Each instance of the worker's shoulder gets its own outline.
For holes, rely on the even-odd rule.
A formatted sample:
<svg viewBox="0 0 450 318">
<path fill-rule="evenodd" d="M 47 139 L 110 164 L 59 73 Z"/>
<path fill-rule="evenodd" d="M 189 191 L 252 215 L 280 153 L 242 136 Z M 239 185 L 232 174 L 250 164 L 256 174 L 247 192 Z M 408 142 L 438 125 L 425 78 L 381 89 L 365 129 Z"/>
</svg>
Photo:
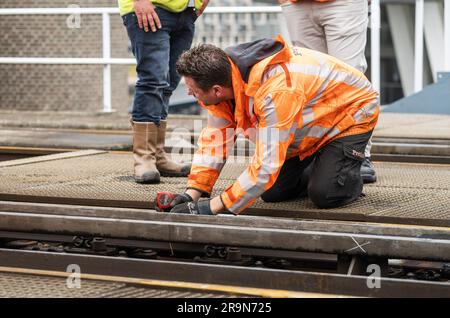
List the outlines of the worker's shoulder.
<svg viewBox="0 0 450 318">
<path fill-rule="evenodd" d="M 304 104 L 305 98 L 303 91 L 292 87 L 278 87 L 273 89 L 267 88 L 262 88 L 258 90 L 254 98 L 254 110 L 256 114 L 266 113 L 267 109 L 274 108 L 278 110 L 286 109 L 286 111 L 282 113 L 288 114 L 291 113 L 293 105 L 300 107 Z"/>
<path fill-rule="evenodd" d="M 270 77 L 257 89 L 254 98 L 255 103 L 261 102 L 269 95 L 275 98 L 288 98 L 295 99 L 300 97 L 304 95 L 303 85 L 300 85 L 294 81 L 290 77 L 280 73 Z"/>
</svg>

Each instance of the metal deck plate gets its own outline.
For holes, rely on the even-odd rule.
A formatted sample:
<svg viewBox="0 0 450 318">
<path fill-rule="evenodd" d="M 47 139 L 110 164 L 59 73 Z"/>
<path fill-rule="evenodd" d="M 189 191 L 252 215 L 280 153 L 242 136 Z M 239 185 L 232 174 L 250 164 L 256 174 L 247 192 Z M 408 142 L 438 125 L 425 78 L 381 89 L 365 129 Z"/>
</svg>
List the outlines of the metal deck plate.
<svg viewBox="0 0 450 318">
<path fill-rule="evenodd" d="M 149 288 L 137 286 L 119 282 L 110 282 L 82 279 L 80 288 L 68 288 L 66 278 L 42 276 L 25 274 L 5 273 L 0 273 L 0 298 L 99 298 L 211 298 L 236 297 L 228 294 L 194 291 L 179 289 Z"/>
<path fill-rule="evenodd" d="M 4 167 L 0 167 L 0 200 L 14 200 L 38 202 L 104 205 L 130 207 L 150 207 L 157 191 L 183 192 L 185 188 L 186 178 L 162 178 L 162 183 L 155 185 L 141 185 L 135 183 L 132 174 L 133 161 L 130 154 L 120 154 L 107 153 Z M 366 196 L 347 206 L 336 209 L 317 209 L 309 199 L 301 199 L 278 203 L 265 203 L 259 198 L 245 214 L 274 215 L 293 217 L 361 221 L 384 222 L 425 225 L 450 226 L 450 167 L 446 165 L 433 165 L 382 162 L 375 164 L 378 176 L 378 183 L 364 186 Z M 227 163 L 216 185 L 213 195 L 217 195 L 237 178 L 247 164 L 241 163 Z"/>
</svg>

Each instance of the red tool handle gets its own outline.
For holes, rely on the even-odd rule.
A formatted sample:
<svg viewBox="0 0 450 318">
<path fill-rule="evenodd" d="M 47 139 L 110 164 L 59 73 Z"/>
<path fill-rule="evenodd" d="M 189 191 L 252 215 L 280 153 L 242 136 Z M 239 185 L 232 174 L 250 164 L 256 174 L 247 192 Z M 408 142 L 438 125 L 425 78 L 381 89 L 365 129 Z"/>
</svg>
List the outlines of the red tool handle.
<svg viewBox="0 0 450 318">
<path fill-rule="evenodd" d="M 170 192 L 159 192 L 157 193 L 156 202 L 156 207 L 155 207 L 157 211 L 169 211 L 171 207 L 170 204 L 174 198 L 174 194 Z"/>
</svg>

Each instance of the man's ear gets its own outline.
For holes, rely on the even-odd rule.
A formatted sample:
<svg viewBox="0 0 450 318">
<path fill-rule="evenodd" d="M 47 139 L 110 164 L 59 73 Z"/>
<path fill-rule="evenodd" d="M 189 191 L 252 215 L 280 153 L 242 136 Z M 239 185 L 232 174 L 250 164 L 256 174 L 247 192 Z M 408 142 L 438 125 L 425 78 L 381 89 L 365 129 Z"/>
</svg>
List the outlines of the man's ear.
<svg viewBox="0 0 450 318">
<path fill-rule="evenodd" d="M 224 87 L 220 85 L 214 85 L 212 88 L 217 98 L 223 98 L 224 96 Z"/>
</svg>

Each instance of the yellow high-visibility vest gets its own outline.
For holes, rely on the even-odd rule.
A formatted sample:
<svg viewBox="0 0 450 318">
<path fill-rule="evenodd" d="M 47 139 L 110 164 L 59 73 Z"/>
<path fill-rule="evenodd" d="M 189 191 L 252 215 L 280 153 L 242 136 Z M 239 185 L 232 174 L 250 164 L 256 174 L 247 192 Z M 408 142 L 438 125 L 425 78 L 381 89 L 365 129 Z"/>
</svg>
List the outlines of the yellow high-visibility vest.
<svg viewBox="0 0 450 318">
<path fill-rule="evenodd" d="M 175 12 L 180 12 L 184 10 L 189 5 L 189 0 L 149 0 L 155 5 L 162 7 L 170 11 Z M 118 4 L 120 11 L 120 15 L 122 16 L 129 13 L 134 12 L 134 0 L 118 0 Z M 203 0 L 195 0 L 195 8 L 200 9 L 202 5 Z"/>
</svg>

